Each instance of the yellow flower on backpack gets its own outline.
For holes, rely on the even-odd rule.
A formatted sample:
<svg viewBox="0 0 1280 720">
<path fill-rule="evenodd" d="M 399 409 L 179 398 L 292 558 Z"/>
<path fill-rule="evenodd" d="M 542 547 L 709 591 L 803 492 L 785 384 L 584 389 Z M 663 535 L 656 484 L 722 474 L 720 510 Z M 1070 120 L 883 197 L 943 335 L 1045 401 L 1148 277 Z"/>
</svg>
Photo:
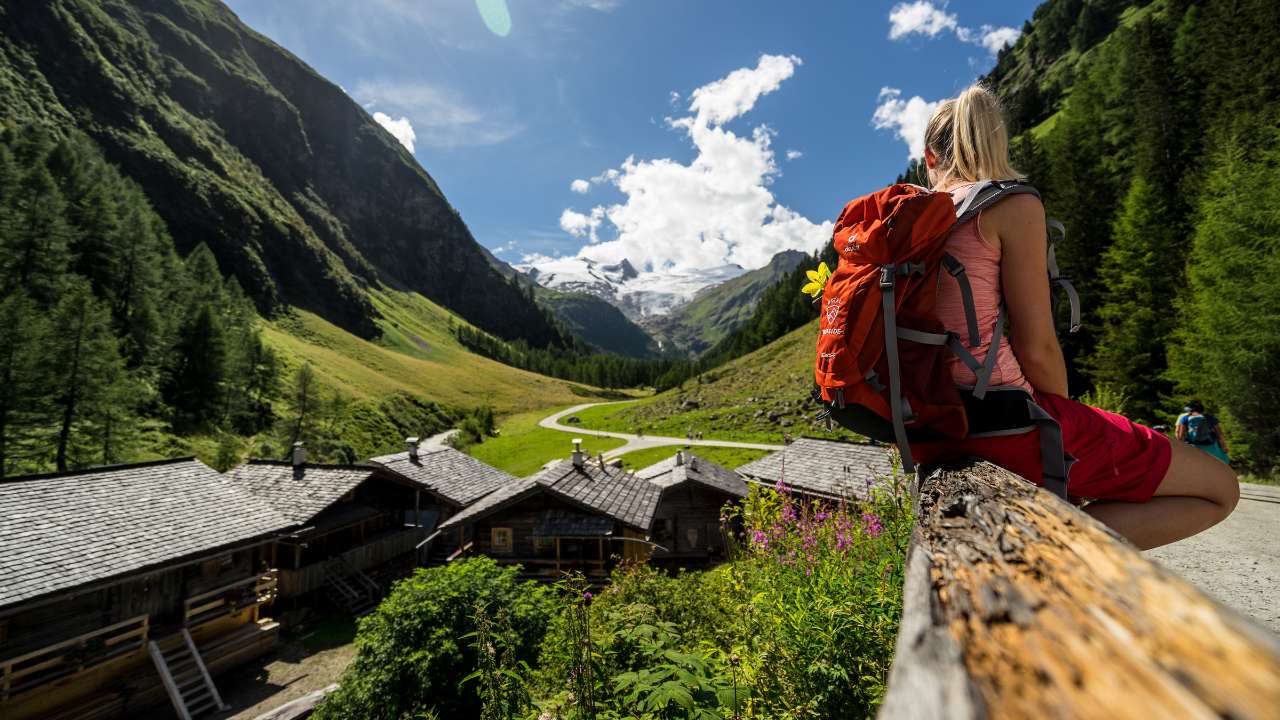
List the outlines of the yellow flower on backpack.
<svg viewBox="0 0 1280 720">
<path fill-rule="evenodd" d="M 825 262 L 821 262 L 816 270 L 810 270 L 806 271 L 806 276 L 811 281 L 802 287 L 801 292 L 809 295 L 815 300 L 819 299 L 832 273 Z"/>
</svg>

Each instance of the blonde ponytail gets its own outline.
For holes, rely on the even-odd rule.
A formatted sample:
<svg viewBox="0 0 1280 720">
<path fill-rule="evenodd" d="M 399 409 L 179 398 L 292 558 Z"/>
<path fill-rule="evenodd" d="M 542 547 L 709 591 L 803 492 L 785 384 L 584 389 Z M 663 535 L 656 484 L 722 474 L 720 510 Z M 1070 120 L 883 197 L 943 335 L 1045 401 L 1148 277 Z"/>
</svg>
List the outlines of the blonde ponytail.
<svg viewBox="0 0 1280 720">
<path fill-rule="evenodd" d="M 957 98 L 944 101 L 930 120 L 926 128 L 926 145 L 939 159 L 932 173 L 935 188 L 953 182 L 972 182 L 984 179 L 1026 179 L 1023 175 L 1012 167 L 1009 157 L 1009 142 L 1000 102 L 992 92 L 982 85 L 974 85 L 964 90 Z"/>
</svg>

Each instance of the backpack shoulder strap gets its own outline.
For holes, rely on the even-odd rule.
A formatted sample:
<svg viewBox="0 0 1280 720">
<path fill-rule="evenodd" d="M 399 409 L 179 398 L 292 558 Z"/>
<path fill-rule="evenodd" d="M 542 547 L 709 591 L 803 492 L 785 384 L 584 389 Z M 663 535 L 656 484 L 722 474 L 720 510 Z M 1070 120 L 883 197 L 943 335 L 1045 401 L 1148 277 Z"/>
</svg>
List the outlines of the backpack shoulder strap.
<svg viewBox="0 0 1280 720">
<path fill-rule="evenodd" d="M 958 202 L 956 206 L 956 224 L 961 224 L 976 217 L 981 211 L 993 205 L 1008 196 L 1019 194 L 1032 194 L 1039 198 L 1040 194 L 1036 188 L 1027 182 L 1016 180 L 981 180 L 972 187 L 963 200 Z"/>
</svg>

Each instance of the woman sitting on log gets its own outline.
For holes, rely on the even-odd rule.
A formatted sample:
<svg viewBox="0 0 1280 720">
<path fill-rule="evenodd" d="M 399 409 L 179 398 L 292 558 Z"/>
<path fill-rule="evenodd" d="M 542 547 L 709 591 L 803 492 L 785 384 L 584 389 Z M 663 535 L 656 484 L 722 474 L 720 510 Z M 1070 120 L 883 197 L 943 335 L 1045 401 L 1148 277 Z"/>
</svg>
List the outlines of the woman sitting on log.
<svg viewBox="0 0 1280 720">
<path fill-rule="evenodd" d="M 1068 399 L 1066 362 L 1056 336 L 1047 270 L 1046 214 L 1035 194 L 1017 194 L 1004 199 L 952 230 L 945 250 L 962 263 L 970 282 L 983 343 L 970 351 L 980 363 L 990 350 L 997 353 L 991 386 L 1023 386 L 1061 427 L 1064 450 L 1076 460 L 1069 473 L 1071 495 L 1091 500 L 1083 509 L 1143 549 L 1155 547 L 1197 534 L 1226 518 L 1236 506 L 1239 490 L 1235 473 L 1223 462 L 1124 417 Z M 1008 137 L 997 98 L 985 88 L 975 85 L 940 106 L 927 125 L 925 160 L 932 189 L 962 197 L 981 179 L 1022 179 L 1008 158 Z M 1039 483 L 1042 476 L 1038 431 L 1014 435 L 910 444 L 919 462 L 930 463 L 956 456 L 978 456 Z M 965 334 L 966 317 L 957 283 L 941 282 L 938 289 L 937 313 L 948 331 Z M 973 386 L 975 373 L 956 357 L 948 359 L 956 384 Z M 1003 302 L 1011 331 L 1006 338 L 993 332 Z M 991 348 L 991 337 L 999 337 L 997 348 Z"/>
</svg>

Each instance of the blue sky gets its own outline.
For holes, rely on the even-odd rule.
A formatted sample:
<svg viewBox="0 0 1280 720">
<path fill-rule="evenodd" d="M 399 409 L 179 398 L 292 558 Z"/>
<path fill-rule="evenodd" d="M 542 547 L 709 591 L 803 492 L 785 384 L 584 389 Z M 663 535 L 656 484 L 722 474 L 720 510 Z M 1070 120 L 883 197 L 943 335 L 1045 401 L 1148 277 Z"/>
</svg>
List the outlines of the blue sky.
<svg viewBox="0 0 1280 720">
<path fill-rule="evenodd" d="M 583 254 L 602 261 L 628 256 L 644 269 L 704 266 L 722 261 L 751 265 L 785 247 L 820 246 L 830 222 L 848 199 L 888 183 L 905 165 L 910 150 L 902 135 L 917 136 L 933 102 L 957 93 L 995 62 L 989 47 L 1014 37 L 1037 3 L 1030 0 L 999 2 L 757 2 L 697 0 L 227 0 L 243 21 L 287 48 L 344 89 L 412 148 L 482 243 L 509 261 Z M 690 106 L 703 86 L 699 107 Z"/>
</svg>

